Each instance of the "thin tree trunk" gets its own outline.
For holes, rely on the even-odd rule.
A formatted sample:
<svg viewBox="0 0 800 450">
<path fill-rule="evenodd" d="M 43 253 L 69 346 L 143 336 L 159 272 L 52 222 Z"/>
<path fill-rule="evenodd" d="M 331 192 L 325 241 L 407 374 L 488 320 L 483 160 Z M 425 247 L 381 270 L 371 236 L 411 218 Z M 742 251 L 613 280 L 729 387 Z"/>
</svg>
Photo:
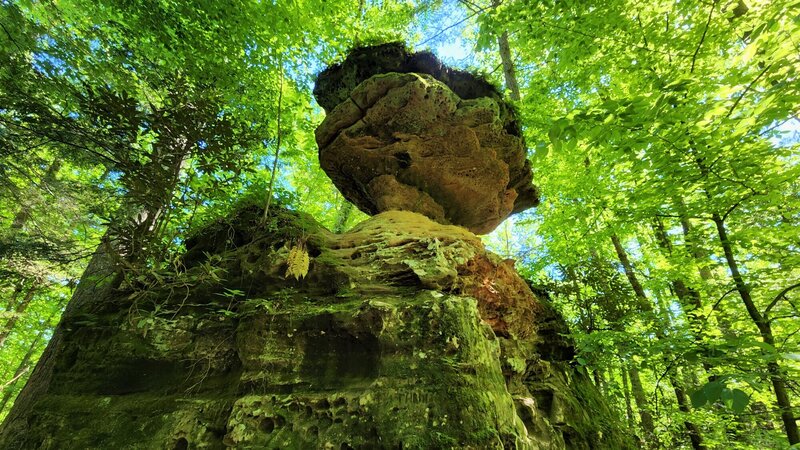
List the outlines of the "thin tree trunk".
<svg viewBox="0 0 800 450">
<path fill-rule="evenodd" d="M 633 411 L 631 401 L 631 397 L 629 384 L 628 379 L 628 373 L 623 362 L 621 366 L 620 371 L 622 379 L 623 387 L 623 391 L 625 402 L 628 427 L 632 430 L 634 429 L 634 424 Z"/>
<path fill-rule="evenodd" d="M 687 400 L 687 396 L 681 384 L 676 382 L 677 380 L 677 375 L 672 381 L 677 402 L 679 409 L 682 413 L 687 414 L 691 411 Z M 705 448 L 700 430 L 695 424 L 687 420 L 684 423 L 690 438 L 690 440 L 694 449 L 706 449 Z"/>
<path fill-rule="evenodd" d="M 11 225 L 11 229 L 22 229 L 30 218 L 31 212 L 31 207 L 30 203 L 25 202 L 21 206 L 18 212 L 16 213 Z M 53 183 L 57 174 L 61 167 L 62 163 L 61 159 L 55 159 L 48 168 L 41 181 L 44 186 Z M 27 190 L 30 194 L 35 188 L 31 187 Z"/>
<path fill-rule="evenodd" d="M 337 212 L 337 216 L 335 222 L 333 232 L 338 234 L 344 232 L 346 224 L 349 218 L 352 213 L 354 206 L 352 203 L 343 198 L 343 202 Z"/>
<path fill-rule="evenodd" d="M 3 389 L 4 391 L 2 400 L 0 402 L 0 414 L 4 411 L 14 392 L 14 387 L 19 379 L 30 369 L 30 360 L 37 347 L 43 334 L 39 333 L 29 347 L 11 379 L 4 385 Z"/>
<path fill-rule="evenodd" d="M 699 310 L 703 307 L 699 292 L 695 289 L 686 285 L 684 281 L 677 278 L 669 281 L 678 299 L 683 303 L 684 307 L 687 307 Z M 654 233 L 659 246 L 667 256 L 672 256 L 672 246 L 663 224 L 659 218 L 655 218 L 653 222 Z"/>
<path fill-rule="evenodd" d="M 24 278 L 21 283 L 16 284 L 10 298 L 7 302 L 5 308 L 6 311 L 10 311 L 15 308 L 18 296 L 22 291 L 24 287 L 25 281 Z"/>
<path fill-rule="evenodd" d="M 749 289 L 740 273 L 727 232 L 723 219 L 718 213 L 714 213 L 711 218 L 715 224 L 720 242 L 723 249 L 727 264 L 735 284 L 736 289 L 740 296 L 750 317 L 758 328 L 763 342 L 774 348 L 775 341 L 770 322 L 757 308 L 753 300 Z M 768 361 L 767 367 L 776 397 L 776 401 L 781 412 L 781 416 L 790 446 L 800 442 L 800 433 L 795 419 L 793 415 L 792 407 L 786 386 L 786 382 L 777 361 Z"/>
<path fill-rule="evenodd" d="M 629 377 L 631 382 L 631 388 L 636 405 L 639 412 L 640 419 L 645 441 L 653 448 L 658 447 L 658 440 L 655 431 L 654 422 L 649 403 L 643 389 L 638 369 L 632 363 L 628 370 Z"/>
<path fill-rule="evenodd" d="M 700 311 L 703 306 L 700 294 L 697 290 L 686 285 L 682 280 L 676 278 L 670 281 L 673 290 L 684 308 L 696 311 Z M 668 256 L 672 256 L 672 246 L 664 228 L 663 224 L 659 218 L 655 218 L 653 226 L 655 235 L 659 246 Z M 703 323 L 700 319 L 697 314 L 687 314 L 689 322 L 694 333 L 694 340 L 698 344 L 698 348 L 703 348 L 702 344 L 702 336 L 700 333 L 703 327 Z M 704 358 L 702 364 L 705 371 L 709 373 L 713 370 L 713 366 Z M 710 375 L 709 381 L 713 381 L 714 376 Z"/>
<path fill-rule="evenodd" d="M 618 237 L 616 234 L 612 234 L 611 238 L 614 248 L 619 260 L 623 267 L 624 272 L 640 304 L 641 309 L 649 312 L 653 310 L 652 304 L 650 304 L 648 299 L 642 286 L 638 280 L 630 262 L 626 252 L 622 246 Z"/>
<path fill-rule="evenodd" d="M 509 43 L 508 32 L 503 31 L 497 39 L 499 52 L 503 69 L 504 79 L 506 88 L 510 91 L 510 96 L 513 101 L 521 101 L 521 95 L 516 75 L 515 67 Z M 501 0 L 493 0 L 493 6 L 496 7 L 501 3 Z"/>
<path fill-rule="evenodd" d="M 273 190 L 277 172 L 277 168 L 280 156 L 281 138 L 281 116 L 283 92 L 283 69 L 282 58 L 279 63 L 280 67 L 279 80 L 279 88 L 277 108 L 277 114 L 276 145 L 274 158 L 269 185 L 268 188 L 266 205 L 264 210 L 263 223 L 267 220 L 273 195 Z"/>
<path fill-rule="evenodd" d="M 516 75 L 515 68 L 509 44 L 508 33 L 504 31 L 498 38 L 498 45 L 502 63 L 505 83 L 506 87 L 510 92 L 510 97 L 515 101 L 521 100 L 521 94 Z"/>
<path fill-rule="evenodd" d="M 654 308 L 652 303 L 648 298 L 634 271 L 627 254 L 620 241 L 617 235 L 613 234 L 611 239 L 620 262 L 627 277 L 639 301 L 643 312 L 654 313 Z M 671 370 L 668 374 L 668 378 L 673 387 L 681 411 L 688 412 L 689 408 L 686 399 L 685 390 L 682 385 Z M 692 445 L 695 450 L 704 450 L 705 448 L 699 428 L 689 420 L 685 420 L 684 424 L 689 436 Z M 666 339 L 661 323 L 656 323 L 656 337 L 660 340 Z M 660 322 L 655 316 L 656 322 Z"/>
<path fill-rule="evenodd" d="M 18 303 L 17 303 L 12 316 L 8 320 L 5 325 L 0 331 L 0 348 L 3 347 L 8 337 L 11 333 L 21 315 L 24 313 L 33 298 L 36 291 L 36 286 L 31 286 L 23 299 Z"/>
<path fill-rule="evenodd" d="M 700 245 L 695 235 L 693 226 L 685 210 L 686 209 L 682 199 L 677 199 L 676 204 L 678 211 L 686 245 L 690 255 L 694 258 L 698 265 L 698 271 L 702 280 L 706 281 L 712 279 L 712 274 L 709 266 L 708 255 Z"/>
<path fill-rule="evenodd" d="M 712 273 L 709 264 L 708 253 L 699 245 L 698 240 L 694 231 L 694 227 L 686 213 L 684 202 L 680 199 L 676 201 L 685 242 L 689 253 L 693 258 L 697 264 L 699 276 L 704 282 L 709 283 L 712 279 Z M 716 318 L 718 326 L 723 335 L 733 338 L 735 334 L 731 330 L 730 322 L 722 309 L 720 302 L 712 306 L 714 311 L 718 312 Z"/>
<path fill-rule="evenodd" d="M 605 379 L 602 372 L 598 369 L 593 369 L 593 376 L 595 384 L 601 394 L 606 395 L 607 393 L 607 388 Z"/>
</svg>

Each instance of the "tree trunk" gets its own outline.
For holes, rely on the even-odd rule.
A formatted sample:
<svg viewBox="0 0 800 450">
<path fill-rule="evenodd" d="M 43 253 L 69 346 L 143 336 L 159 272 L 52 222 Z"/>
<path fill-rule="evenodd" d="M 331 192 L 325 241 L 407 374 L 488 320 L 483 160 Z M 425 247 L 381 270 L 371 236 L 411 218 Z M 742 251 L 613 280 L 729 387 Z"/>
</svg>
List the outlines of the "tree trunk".
<svg viewBox="0 0 800 450">
<path fill-rule="evenodd" d="M 628 372 L 623 361 L 620 367 L 620 372 L 622 380 L 624 397 L 626 410 L 626 415 L 628 427 L 632 430 L 634 430 L 634 421 L 630 390 L 628 379 Z"/>
<path fill-rule="evenodd" d="M 644 311 L 651 312 L 653 311 L 653 306 L 650 302 L 644 290 L 637 277 L 629 260 L 627 253 L 622 246 L 618 237 L 616 234 L 612 234 L 611 238 L 614 248 L 619 260 L 623 267 L 624 272 L 630 284 L 639 303 L 639 307 Z"/>
<path fill-rule="evenodd" d="M 31 207 L 30 203 L 24 201 L 28 199 L 22 199 L 23 203 L 14 218 L 11 227 L 13 229 L 22 229 L 30 218 L 31 211 Z M 48 168 L 41 180 L 42 185 L 46 186 L 53 183 L 57 174 L 61 167 L 62 163 L 61 159 L 55 159 Z M 34 188 L 30 187 L 28 190 L 28 194 L 32 194 Z"/>
<path fill-rule="evenodd" d="M 6 303 L 5 308 L 6 311 L 10 311 L 15 308 L 18 296 L 24 288 L 25 280 L 23 280 L 15 284 L 14 289 L 12 292 L 10 297 Z"/>
<path fill-rule="evenodd" d="M 593 374 L 595 385 L 602 394 L 607 395 L 607 391 L 606 382 L 602 372 L 598 369 L 594 369 Z"/>
<path fill-rule="evenodd" d="M 47 393 L 53 374 L 56 357 L 64 351 L 64 336 L 74 319 L 81 315 L 94 314 L 120 285 L 122 278 L 119 262 L 125 260 L 132 262 L 143 257 L 148 234 L 154 230 L 164 208 L 169 204 L 181 170 L 192 143 L 184 136 L 178 136 L 172 141 L 177 147 L 154 152 L 152 160 L 142 168 L 141 173 L 149 173 L 149 179 L 158 186 L 144 184 L 146 192 L 129 192 L 122 202 L 132 213 L 135 229 L 125 229 L 120 226 L 109 226 L 99 245 L 93 254 L 70 300 L 65 308 L 60 321 L 28 380 L 18 396 L 2 427 L 29 414 L 38 400 Z M 126 238 L 125 245 L 119 241 L 122 237 Z"/>
<path fill-rule="evenodd" d="M 651 413 L 651 409 L 642 385 L 638 369 L 632 363 L 628 370 L 633 396 L 639 412 L 641 423 L 641 427 L 644 434 L 644 440 L 652 448 L 657 448 L 659 444 L 655 430 L 654 420 Z"/>
<path fill-rule="evenodd" d="M 763 342 L 775 349 L 775 341 L 770 322 L 757 308 L 753 300 L 749 289 L 740 273 L 727 232 L 723 218 L 717 213 L 713 213 L 712 218 L 715 225 L 731 276 L 734 281 L 736 289 L 744 304 L 749 316 L 758 329 Z M 768 361 L 767 367 L 773 387 L 777 404 L 781 412 L 781 417 L 790 446 L 800 442 L 800 433 L 793 412 L 786 385 L 784 376 L 777 361 Z"/>
<path fill-rule="evenodd" d="M 0 402 L 0 414 L 4 411 L 13 394 L 15 385 L 25 372 L 30 369 L 30 360 L 38 345 L 43 334 L 39 333 L 30 345 L 27 351 L 10 380 L 5 384 L 3 389 L 4 391 L 2 400 Z"/>
<path fill-rule="evenodd" d="M 703 307 L 700 293 L 695 289 L 686 285 L 683 280 L 675 278 L 670 283 L 676 295 L 686 309 L 690 309 L 699 310 Z M 655 218 L 653 222 L 653 227 L 656 240 L 659 246 L 669 258 L 673 252 L 672 244 L 667 234 L 663 224 L 659 218 Z M 690 316 L 690 320 L 696 321 L 696 316 Z"/>
<path fill-rule="evenodd" d="M 0 331 L 0 348 L 2 348 L 12 331 L 21 315 L 25 312 L 36 292 L 36 286 L 31 286 L 23 299 L 15 305 L 13 314 L 6 323 L 4 327 Z"/>
<path fill-rule="evenodd" d="M 696 313 L 688 313 L 687 317 L 693 331 L 694 340 L 698 344 L 698 348 L 703 348 L 701 331 L 704 325 L 704 323 L 697 314 L 702 310 L 703 305 L 699 291 L 686 285 L 682 280 L 675 278 L 670 281 L 673 290 L 681 303 L 682 307 L 686 310 L 694 311 Z M 664 251 L 667 256 L 672 256 L 672 244 L 667 235 L 662 222 L 659 218 L 654 218 L 654 232 L 660 248 Z M 712 373 L 713 367 L 705 357 L 702 363 L 704 370 L 708 373 Z M 715 377 L 709 374 L 709 381 L 713 381 Z M 680 396 L 678 394 L 676 388 L 676 396 Z"/>
<path fill-rule="evenodd" d="M 684 239 L 689 253 L 696 262 L 700 279 L 709 284 L 712 279 L 712 273 L 709 264 L 709 260 L 707 252 L 700 246 L 690 218 L 686 214 L 684 205 L 682 200 L 678 200 L 677 202 Z M 713 306 L 714 311 L 718 312 L 716 318 L 717 324 L 720 330 L 725 336 L 733 338 L 735 336 L 731 329 L 730 321 L 719 303 Z"/>
<path fill-rule="evenodd" d="M 689 413 L 690 409 L 687 396 L 681 384 L 676 382 L 678 378 L 677 374 L 671 381 L 673 385 L 676 399 L 680 411 L 685 414 Z M 686 419 L 684 423 L 690 438 L 691 443 L 693 448 L 697 450 L 704 449 L 706 448 L 704 444 L 700 430 L 694 423 Z"/>
<path fill-rule="evenodd" d="M 352 213 L 354 206 L 352 203 L 343 198 L 342 199 L 342 204 L 338 210 L 334 226 L 333 232 L 338 234 L 345 231 L 345 227 L 349 218 Z"/>
<path fill-rule="evenodd" d="M 686 209 L 682 199 L 677 199 L 676 203 L 684 237 L 688 252 L 697 262 L 699 274 L 702 280 L 706 281 L 712 279 L 712 274 L 709 267 L 708 254 L 701 246 L 694 232 L 694 228 L 685 210 Z"/>
<path fill-rule="evenodd" d="M 506 88 L 510 91 L 510 97 L 515 101 L 521 101 L 521 94 L 516 75 L 515 69 L 508 38 L 508 33 L 504 31 L 498 38 L 499 51 L 501 58 Z"/>
<path fill-rule="evenodd" d="M 642 311 L 653 314 L 654 310 L 653 304 L 648 298 L 634 271 L 627 254 L 620 241 L 617 235 L 613 234 L 611 239 L 621 264 L 628 279 L 642 307 Z M 671 370 L 668 377 L 673 387 L 681 411 L 688 412 L 689 408 L 683 386 Z M 687 419 L 684 424 L 693 447 L 696 450 L 703 450 L 706 448 L 704 444 L 698 427 Z M 666 339 L 663 327 L 658 318 L 654 316 L 656 336 L 660 341 Z"/>
</svg>

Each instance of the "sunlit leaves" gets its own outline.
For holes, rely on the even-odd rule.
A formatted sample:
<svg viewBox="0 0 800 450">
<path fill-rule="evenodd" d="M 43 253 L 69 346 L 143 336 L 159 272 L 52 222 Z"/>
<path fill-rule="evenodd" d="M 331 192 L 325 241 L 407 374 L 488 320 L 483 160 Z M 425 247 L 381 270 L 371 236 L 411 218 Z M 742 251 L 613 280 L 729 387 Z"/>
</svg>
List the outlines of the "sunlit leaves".
<svg viewBox="0 0 800 450">
<path fill-rule="evenodd" d="M 708 405 L 712 405 L 719 402 L 727 407 L 735 414 L 741 414 L 745 410 L 751 398 L 743 391 L 737 388 L 727 388 L 725 376 L 718 379 L 707 383 L 699 389 L 690 394 L 691 401 L 694 408 L 699 408 Z"/>
</svg>

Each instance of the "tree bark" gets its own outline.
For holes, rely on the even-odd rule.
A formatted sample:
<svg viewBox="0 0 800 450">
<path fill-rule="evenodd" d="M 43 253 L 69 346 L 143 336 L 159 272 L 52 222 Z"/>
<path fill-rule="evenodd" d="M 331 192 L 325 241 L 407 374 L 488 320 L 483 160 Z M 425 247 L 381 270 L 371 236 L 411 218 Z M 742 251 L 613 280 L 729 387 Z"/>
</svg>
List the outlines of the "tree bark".
<svg viewBox="0 0 800 450">
<path fill-rule="evenodd" d="M 24 279 L 15 285 L 10 297 L 6 303 L 5 308 L 6 311 L 10 311 L 15 308 L 16 303 L 19 295 L 24 288 L 25 281 Z"/>
<path fill-rule="evenodd" d="M 598 369 L 593 369 L 593 376 L 596 388 L 604 395 L 608 394 L 607 393 L 607 388 L 605 379 L 602 372 Z"/>
<path fill-rule="evenodd" d="M 700 430 L 693 422 L 686 420 L 684 423 L 688 433 L 693 448 L 697 450 L 706 448 L 704 444 Z M 682 413 L 687 414 L 691 411 L 687 400 L 687 396 L 681 384 L 676 383 L 677 377 L 671 380 L 674 388 L 674 391 L 679 408 Z"/>
<path fill-rule="evenodd" d="M 629 384 L 628 379 L 628 372 L 625 367 L 624 362 L 621 366 L 620 371 L 623 385 L 623 392 L 625 401 L 627 422 L 629 428 L 632 430 L 634 429 L 634 424 L 633 411 L 631 401 L 631 397 Z"/>
<path fill-rule="evenodd" d="M 122 260 L 132 263 L 143 258 L 148 235 L 152 234 L 163 211 L 168 205 L 178 181 L 180 172 L 193 144 L 184 134 L 171 136 L 170 145 L 153 152 L 151 161 L 141 168 L 138 173 L 155 184 L 143 184 L 145 192 L 129 192 L 122 202 L 133 215 L 134 223 L 133 229 L 109 226 L 99 245 L 93 254 L 48 344 L 2 425 L 0 431 L 9 424 L 29 414 L 38 399 L 46 393 L 54 370 L 55 356 L 63 351 L 65 330 L 78 315 L 89 313 L 102 306 L 102 301 L 111 297 L 110 293 L 118 287 L 123 279 L 119 264 Z M 127 240 L 121 243 L 123 237 Z"/>
<path fill-rule="evenodd" d="M 703 306 L 699 292 L 695 289 L 689 286 L 681 279 L 673 278 L 670 283 L 676 295 L 686 308 L 701 309 Z M 663 223 L 659 218 L 655 218 L 653 225 L 654 233 L 659 246 L 667 256 L 672 256 L 673 248 L 670 240 L 666 233 Z M 696 316 L 692 319 L 696 321 Z"/>
<path fill-rule="evenodd" d="M 703 306 L 699 291 L 686 285 L 682 280 L 675 278 L 670 281 L 672 288 L 684 309 L 691 309 L 695 311 L 700 311 Z M 653 228 L 659 246 L 668 256 L 672 256 L 672 244 L 667 235 L 662 222 L 659 218 L 655 218 Z M 689 323 L 694 332 L 693 337 L 699 348 L 702 348 L 702 335 L 699 333 L 703 326 L 703 322 L 700 319 L 697 314 L 687 314 Z M 704 370 L 709 373 L 713 370 L 713 366 L 705 358 L 702 363 Z M 710 374 L 709 381 L 713 381 L 714 376 Z M 676 390 L 676 397 L 678 395 Z"/>
<path fill-rule="evenodd" d="M 712 276 L 707 260 L 708 256 L 705 251 L 703 251 L 695 241 L 693 230 L 690 219 L 683 214 L 682 213 L 680 219 L 685 241 L 690 254 L 698 264 L 698 272 L 702 280 L 710 280 Z"/>
<path fill-rule="evenodd" d="M 343 202 L 337 212 L 336 220 L 334 226 L 333 232 L 338 234 L 345 231 L 345 227 L 349 218 L 352 213 L 354 205 L 350 202 L 343 198 L 342 199 Z"/>
<path fill-rule="evenodd" d="M 641 423 L 641 427 L 644 433 L 644 440 L 649 444 L 651 448 L 658 448 L 658 442 L 653 419 L 649 404 L 642 385 L 638 369 L 632 363 L 628 370 L 633 396 L 639 412 Z"/>
<path fill-rule="evenodd" d="M 677 205 L 686 246 L 689 253 L 696 262 L 699 276 L 706 284 L 712 280 L 712 273 L 709 264 L 708 253 L 700 246 L 690 218 L 686 214 L 684 205 L 682 200 L 676 200 Z M 716 317 L 718 327 L 724 336 L 734 337 L 731 328 L 729 320 L 718 302 L 712 309 L 718 313 Z"/>
<path fill-rule="evenodd" d="M 622 246 L 618 237 L 616 234 L 612 234 L 611 238 L 614 248 L 619 260 L 623 267 L 624 272 L 640 304 L 640 308 L 645 311 L 650 312 L 653 310 L 652 304 L 650 304 L 646 294 L 635 273 L 629 260 L 627 253 Z"/>
<path fill-rule="evenodd" d="M 19 210 L 16 214 L 12 222 L 11 229 L 22 229 L 30 218 L 31 212 L 31 207 L 30 203 L 26 202 L 21 205 Z M 55 159 L 48 168 L 41 180 L 42 184 L 46 186 L 54 181 L 57 174 L 61 167 L 62 163 L 61 159 Z M 27 191 L 32 194 L 34 188 L 30 187 Z"/>
</svg>

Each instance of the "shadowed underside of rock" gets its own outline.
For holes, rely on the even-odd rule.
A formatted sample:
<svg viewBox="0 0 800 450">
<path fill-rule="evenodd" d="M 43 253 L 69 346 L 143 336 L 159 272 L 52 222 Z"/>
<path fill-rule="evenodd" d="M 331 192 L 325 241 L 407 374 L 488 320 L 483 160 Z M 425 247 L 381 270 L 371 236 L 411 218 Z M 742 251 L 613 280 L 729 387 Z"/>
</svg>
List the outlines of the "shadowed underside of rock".
<svg viewBox="0 0 800 450">
<path fill-rule="evenodd" d="M 209 228 L 197 238 L 187 240 L 186 270 L 145 290 L 123 289 L 97 303 L 98 307 L 61 324 L 63 335 L 49 349 L 51 372 L 26 408 L 14 410 L 0 432 L 0 448 L 329 449 L 552 449 L 626 448 L 626 441 L 582 368 L 572 367 L 573 345 L 562 336 L 567 330 L 554 311 L 532 293 L 507 262 L 485 251 L 478 238 L 462 228 L 437 224 L 411 212 L 386 212 L 370 219 L 344 235 L 333 235 L 308 218 L 277 210 L 269 227 L 260 226 L 261 210 L 251 209 Z M 303 241 L 311 260 L 305 279 L 285 278 L 289 249 Z"/>
<path fill-rule="evenodd" d="M 321 166 L 348 199 L 369 215 L 389 210 L 406 210 L 420 213 L 440 223 L 461 225 L 476 233 L 490 232 L 508 215 L 538 205 L 538 193 L 532 183 L 531 167 L 526 157 L 525 147 L 511 110 L 491 85 L 466 73 L 447 69 L 430 54 L 409 55 L 400 47 L 390 45 L 355 52 L 344 63 L 320 74 L 315 92 L 321 104 L 331 110 L 316 132 Z M 368 55 L 377 59 L 370 65 Z"/>
</svg>

